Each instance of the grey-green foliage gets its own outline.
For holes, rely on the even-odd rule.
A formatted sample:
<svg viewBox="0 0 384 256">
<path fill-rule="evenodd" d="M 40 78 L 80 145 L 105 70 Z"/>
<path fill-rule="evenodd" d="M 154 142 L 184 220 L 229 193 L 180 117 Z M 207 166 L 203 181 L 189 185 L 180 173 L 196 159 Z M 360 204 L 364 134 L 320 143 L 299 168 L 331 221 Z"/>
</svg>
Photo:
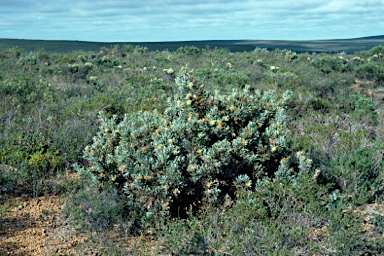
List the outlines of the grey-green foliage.
<svg viewBox="0 0 384 256">
<path fill-rule="evenodd" d="M 89 162 L 89 171 L 93 173 L 98 184 L 102 187 L 106 184 L 112 184 L 124 191 L 131 212 L 141 218 L 154 220 L 158 217 L 167 216 L 171 213 L 176 215 L 183 214 L 190 205 L 196 210 L 208 205 L 229 205 L 239 189 L 252 189 L 254 181 L 263 176 L 273 176 L 276 171 L 281 174 L 294 171 L 291 167 L 288 158 L 290 145 L 289 134 L 285 119 L 286 106 L 291 94 L 290 90 L 278 97 L 272 90 L 262 93 L 258 91 L 252 92 L 247 88 L 241 91 L 234 91 L 228 95 L 208 92 L 193 76 L 193 72 L 182 68 L 176 80 L 180 93 L 168 101 L 169 106 L 162 115 L 157 111 L 138 112 L 126 116 L 119 123 L 116 116 L 108 120 L 102 113 L 100 130 L 94 138 L 92 144 L 86 148 L 84 156 Z"/>
<path fill-rule="evenodd" d="M 298 56 L 296 52 L 293 52 L 289 50 L 287 51 L 286 52 L 284 57 L 286 62 L 291 62 L 296 59 L 298 58 Z"/>
</svg>

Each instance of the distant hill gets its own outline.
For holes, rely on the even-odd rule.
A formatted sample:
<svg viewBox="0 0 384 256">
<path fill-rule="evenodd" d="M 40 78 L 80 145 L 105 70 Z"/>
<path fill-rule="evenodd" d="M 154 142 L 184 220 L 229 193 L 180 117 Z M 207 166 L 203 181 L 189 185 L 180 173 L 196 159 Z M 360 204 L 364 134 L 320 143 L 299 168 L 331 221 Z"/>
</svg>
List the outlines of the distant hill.
<svg viewBox="0 0 384 256">
<path fill-rule="evenodd" d="M 300 40 L 296 41 L 282 40 L 220 40 L 198 41 L 181 41 L 159 42 L 96 42 L 76 41 L 54 40 L 35 40 L 13 39 L 0 39 L 0 50 L 4 50 L 12 48 L 17 48 L 29 51 L 43 50 L 49 53 L 68 53 L 74 51 L 87 51 L 98 52 L 101 47 L 112 47 L 115 45 L 123 46 L 127 44 L 145 46 L 151 51 L 157 51 L 168 50 L 173 51 L 182 46 L 195 46 L 202 49 L 208 46 L 212 49 L 216 48 L 225 48 L 232 52 L 253 51 L 256 47 L 269 49 L 267 50 L 282 49 L 292 50 L 299 53 L 306 52 L 317 52 L 333 53 L 342 52 L 351 53 L 368 50 L 377 45 L 384 45 L 384 35 L 350 39 L 320 40 Z"/>
<path fill-rule="evenodd" d="M 376 36 L 371 36 L 367 37 L 357 38 L 356 39 L 365 40 L 384 40 L 384 35 L 380 35 Z M 354 39 L 352 39 L 352 40 L 356 40 Z"/>
</svg>

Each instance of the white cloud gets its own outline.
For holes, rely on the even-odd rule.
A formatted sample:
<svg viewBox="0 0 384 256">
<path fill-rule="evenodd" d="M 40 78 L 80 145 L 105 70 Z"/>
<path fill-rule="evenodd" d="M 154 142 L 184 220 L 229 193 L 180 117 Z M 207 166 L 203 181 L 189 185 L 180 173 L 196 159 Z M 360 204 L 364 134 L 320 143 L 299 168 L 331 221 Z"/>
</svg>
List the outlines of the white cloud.
<svg viewBox="0 0 384 256">
<path fill-rule="evenodd" d="M 155 2 L 148 0 L 79 0 L 75 2 L 70 2 L 62 0 L 51 1 L 37 0 L 33 1 L 23 0 L 0 0 L 0 37 L 43 39 L 56 39 L 102 41 L 162 41 L 185 40 L 236 39 L 309 39 L 357 37 L 382 34 L 384 30 L 382 15 L 384 11 L 384 0 L 367 0 L 363 1 L 349 0 L 324 1 L 316 0 L 301 1 L 245 0 L 214 0 L 210 1 L 202 0 L 189 1 L 173 0 L 159 0 Z"/>
</svg>

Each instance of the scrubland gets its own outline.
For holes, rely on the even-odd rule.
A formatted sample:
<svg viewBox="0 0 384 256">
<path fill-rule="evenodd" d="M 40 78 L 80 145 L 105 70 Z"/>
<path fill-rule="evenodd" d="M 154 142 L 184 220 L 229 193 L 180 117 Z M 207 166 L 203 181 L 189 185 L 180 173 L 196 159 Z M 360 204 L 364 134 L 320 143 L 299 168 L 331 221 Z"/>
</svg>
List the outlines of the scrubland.
<svg viewBox="0 0 384 256">
<path fill-rule="evenodd" d="M 34 214 L 28 215 L 25 198 L 33 205 L 53 197 L 51 212 L 45 203 L 42 214 L 54 224 L 45 229 L 39 252 L 51 255 L 193 255 L 375 255 L 384 253 L 384 127 L 384 45 L 352 54 L 298 53 L 287 50 L 258 48 L 250 52 L 231 52 L 225 49 L 197 48 L 193 46 L 180 47 L 177 51 L 149 51 L 145 47 L 126 45 L 122 47 L 101 48 L 99 52 L 76 51 L 66 54 L 47 53 L 43 51 L 26 52 L 18 49 L 0 50 L 0 222 L 2 239 L 13 236 L 10 218 L 18 218 L 18 212 L 35 219 Z M 22 249 L 15 243 L 1 246 L 4 254 Z M 66 233 L 57 232 L 65 226 Z M 74 241 L 63 247 L 64 241 Z"/>
</svg>

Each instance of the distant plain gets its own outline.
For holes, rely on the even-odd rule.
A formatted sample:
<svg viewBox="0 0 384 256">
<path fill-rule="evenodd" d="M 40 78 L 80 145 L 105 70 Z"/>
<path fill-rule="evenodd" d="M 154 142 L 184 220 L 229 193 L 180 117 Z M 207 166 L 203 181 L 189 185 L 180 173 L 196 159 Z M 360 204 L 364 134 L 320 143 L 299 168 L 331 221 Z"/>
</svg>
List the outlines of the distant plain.
<svg viewBox="0 0 384 256">
<path fill-rule="evenodd" d="M 14 48 L 19 48 L 28 51 L 32 51 L 43 50 L 49 53 L 59 53 L 63 54 L 75 51 L 90 51 L 97 52 L 102 47 L 112 47 L 116 45 L 139 45 L 148 48 L 149 51 L 161 51 L 166 50 L 173 51 L 183 46 L 195 46 L 201 49 L 208 47 L 212 49 L 217 48 L 225 48 L 232 52 L 252 51 L 256 48 L 267 48 L 268 50 L 281 49 L 285 49 L 301 53 L 307 52 L 310 53 L 340 53 L 338 52 L 353 53 L 368 50 L 377 45 L 384 45 L 384 35 L 377 36 L 349 39 L 321 40 L 300 40 L 294 41 L 272 40 L 219 40 L 197 41 L 181 41 L 159 42 L 93 42 L 81 41 L 49 40 L 34 40 L 12 39 L 0 39 L 0 50 L 4 50 Z"/>
</svg>

